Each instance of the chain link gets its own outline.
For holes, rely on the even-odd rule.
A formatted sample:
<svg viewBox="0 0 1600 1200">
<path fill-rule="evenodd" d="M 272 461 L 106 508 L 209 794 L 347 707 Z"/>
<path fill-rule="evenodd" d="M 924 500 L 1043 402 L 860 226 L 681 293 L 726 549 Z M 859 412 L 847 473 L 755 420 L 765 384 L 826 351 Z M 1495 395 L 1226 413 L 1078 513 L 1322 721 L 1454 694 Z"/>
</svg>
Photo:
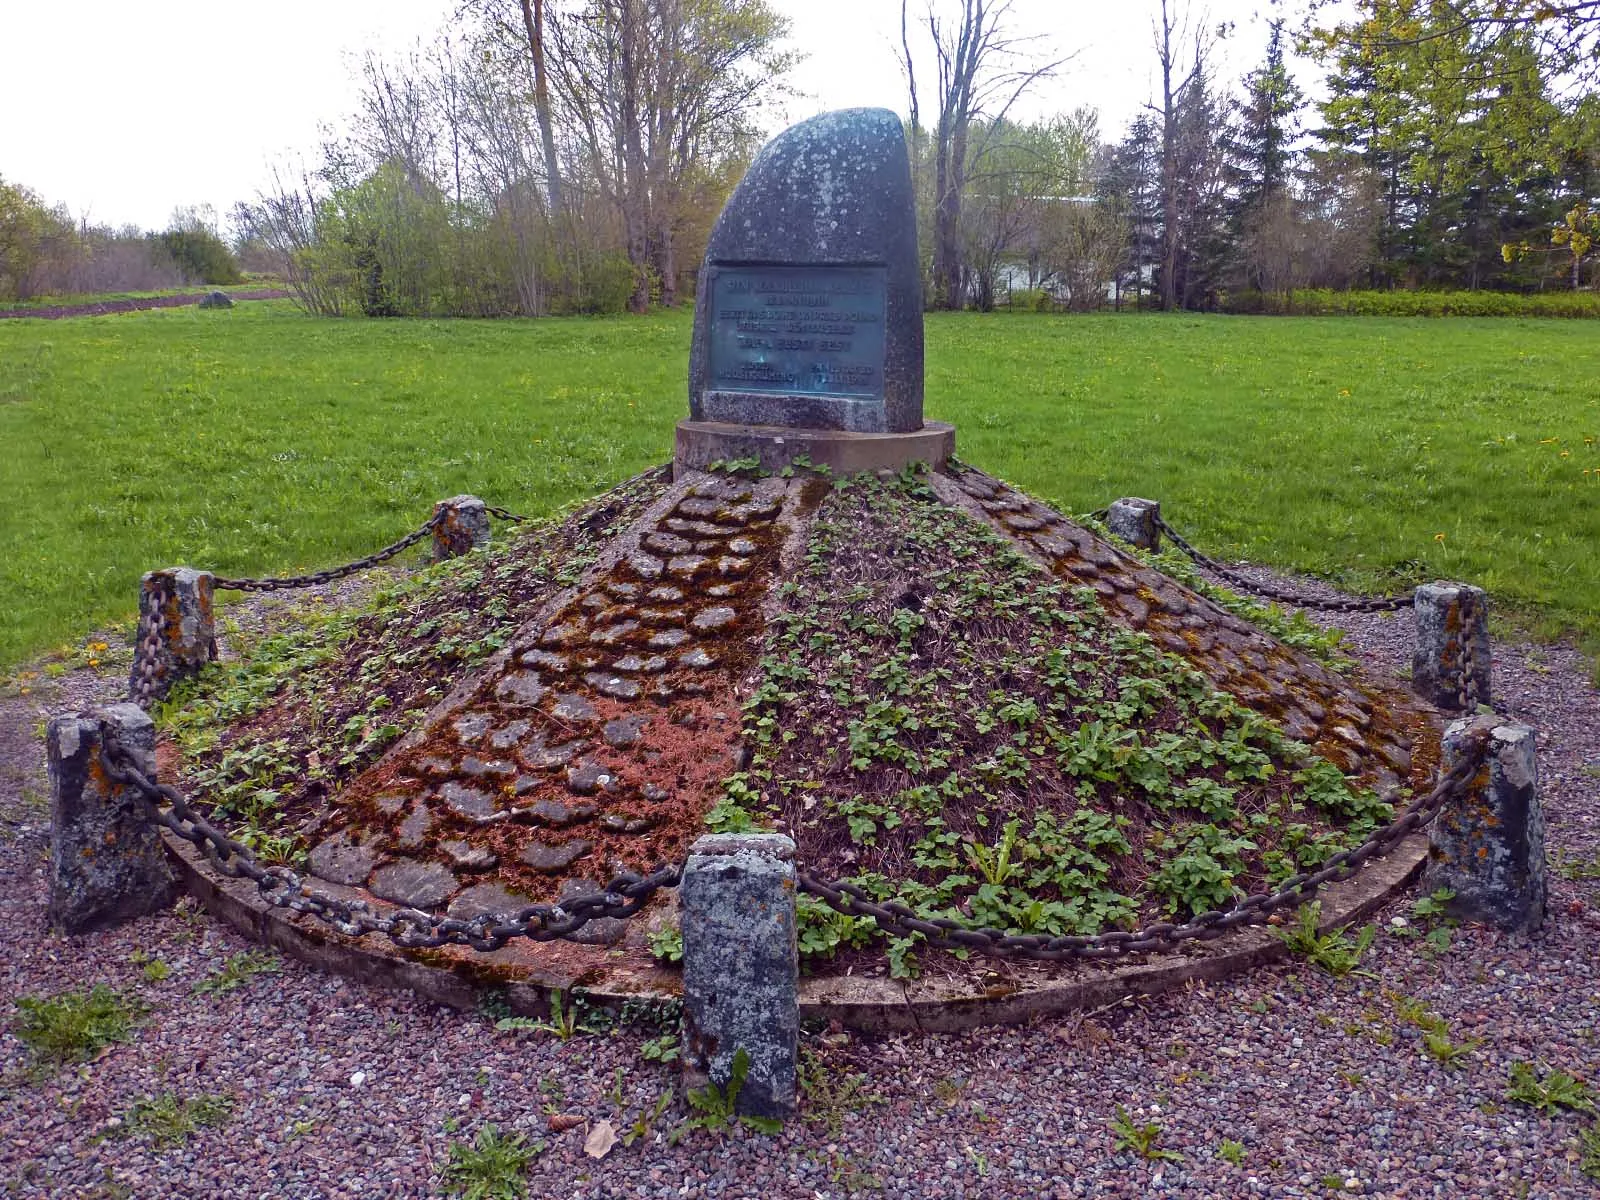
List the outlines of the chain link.
<svg viewBox="0 0 1600 1200">
<path fill-rule="evenodd" d="M 219 589 L 266 592 L 315 586 L 340 580 L 370 568 L 396 556 L 431 533 L 445 515 L 442 509 L 418 529 L 377 552 L 342 566 L 303 576 L 250 579 L 236 579 L 214 576 L 214 587 Z"/>
<path fill-rule="evenodd" d="M 931 947 L 947 950 L 974 950 L 999 956 L 1054 961 L 1109 959 L 1132 953 L 1175 953 L 1187 942 L 1207 942 L 1237 928 L 1263 924 L 1277 910 L 1305 905 L 1323 885 L 1350 877 L 1369 860 L 1386 855 L 1403 840 L 1429 823 L 1451 800 L 1464 791 L 1487 754 L 1487 733 L 1476 733 L 1461 758 L 1427 795 L 1414 802 L 1395 820 L 1354 849 L 1333 854 L 1318 870 L 1292 876 L 1276 892 L 1252 894 L 1227 911 L 1208 911 L 1183 924 L 1158 922 L 1136 931 L 1111 930 L 1095 935 L 1011 935 L 992 928 L 972 929 L 951 918 L 923 918 L 898 901 L 877 902 L 859 886 L 843 879 L 827 883 L 804 871 L 799 872 L 800 889 L 846 915 L 871 917 L 887 935 L 902 937 L 920 934 Z"/>
<path fill-rule="evenodd" d="M 1462 712 L 1469 716 L 1476 713 L 1480 699 L 1478 682 L 1475 669 L 1474 624 L 1476 616 L 1476 598 L 1473 592 L 1464 589 L 1459 593 L 1458 610 L 1461 633 L 1461 652 L 1459 658 L 1461 674 L 1458 692 L 1459 705 Z"/>
<path fill-rule="evenodd" d="M 1162 517 L 1156 516 L 1156 524 L 1178 547 L 1200 567 L 1225 579 L 1245 591 L 1300 607 L 1333 612 L 1374 612 L 1395 611 L 1414 606 L 1415 592 L 1386 597 L 1323 599 L 1296 590 L 1253 581 L 1196 548 L 1179 534 Z"/>
<path fill-rule="evenodd" d="M 485 510 L 490 516 L 513 523 L 526 523 L 530 518 L 515 514 L 502 507 L 491 505 L 485 505 Z"/>
<path fill-rule="evenodd" d="M 531 904 L 507 913 L 487 913 L 468 919 L 444 917 L 407 907 L 380 912 L 361 900 L 343 900 L 314 890 L 289 867 L 260 865 L 249 848 L 222 833 L 191 807 L 180 791 L 147 778 L 126 748 L 108 738 L 100 758 L 108 777 L 129 788 L 146 805 L 151 819 L 199 848 L 214 868 L 226 876 L 252 880 L 268 905 L 310 915 L 355 938 L 376 932 L 408 950 L 460 944 L 482 952 L 496 951 L 516 936 L 542 942 L 571 937 L 594 919 L 625 919 L 638 913 L 658 890 L 679 885 L 682 866 L 664 865 L 645 875 L 625 871 L 612 878 L 598 894 L 573 898 L 556 905 Z"/>
<path fill-rule="evenodd" d="M 138 707 L 148 710 L 156 700 L 160 681 L 158 674 L 166 633 L 166 609 L 171 597 L 166 578 L 158 576 L 154 586 L 148 591 L 141 591 L 141 608 L 135 646 L 135 657 L 131 674 L 130 698 Z"/>
</svg>

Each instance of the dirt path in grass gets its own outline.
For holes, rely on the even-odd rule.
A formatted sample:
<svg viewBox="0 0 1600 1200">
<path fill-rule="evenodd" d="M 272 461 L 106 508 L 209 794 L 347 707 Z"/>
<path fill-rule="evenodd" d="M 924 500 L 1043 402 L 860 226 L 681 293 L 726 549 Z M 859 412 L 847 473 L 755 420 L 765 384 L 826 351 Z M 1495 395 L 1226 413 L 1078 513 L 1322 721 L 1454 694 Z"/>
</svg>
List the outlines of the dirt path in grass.
<svg viewBox="0 0 1600 1200">
<path fill-rule="evenodd" d="M 0 1130 L 0 1194 L 23 1197 L 282 1197 L 299 1200 L 437 1196 L 450 1152 L 491 1125 L 539 1150 L 526 1165 L 527 1195 L 582 1198 L 1053 1198 L 1451 1197 L 1478 1200 L 1600 1198 L 1600 1126 L 1573 1111 L 1540 1112 L 1507 1096 L 1511 1064 L 1530 1061 L 1600 1083 L 1600 976 L 1594 952 L 1600 913 L 1600 701 L 1581 654 L 1562 646 L 1495 645 L 1495 702 L 1539 729 L 1539 772 L 1553 865 L 1547 926 L 1531 939 L 1462 927 L 1442 950 L 1420 941 L 1409 897 L 1396 900 L 1375 919 L 1382 932 L 1355 975 L 1334 980 L 1293 959 L 1238 978 L 1026 1027 L 875 1039 L 819 1030 L 804 1033 L 807 1087 L 801 1116 L 775 1136 L 691 1134 L 673 1145 L 663 1136 L 687 1116 L 676 1070 L 645 1057 L 654 1029 L 631 1027 L 571 1037 L 496 1030 L 493 1014 L 446 1011 L 408 994 L 330 978 L 289 959 L 238 957 L 258 948 L 188 904 L 105 933 L 67 939 L 45 933 L 49 831 L 38 724 L 45 714 L 123 694 L 126 658 L 8 686 L 0 708 Z M 148 1011 L 130 1037 L 86 1065 L 32 1074 L 12 1024 L 12 1000 L 99 984 L 134 997 Z M 1340 619 L 1368 668 L 1393 673 L 1409 655 L 1409 620 L 1355 614 Z M 640 1137 L 596 1160 L 583 1146 L 603 1121 Z M 202 1104 L 212 1125 L 177 1119 Z M 1424 1019 L 1445 1031 L 1426 1041 Z"/>
<path fill-rule="evenodd" d="M 197 303 L 209 294 L 209 290 L 157 297 L 118 299 L 69 305 L 0 309 L 0 318 L 23 318 L 56 319 L 92 315 L 104 315 L 149 309 L 186 306 Z M 227 293 L 232 301 L 280 299 L 289 297 L 290 293 L 281 289 L 267 288 Z"/>
</svg>

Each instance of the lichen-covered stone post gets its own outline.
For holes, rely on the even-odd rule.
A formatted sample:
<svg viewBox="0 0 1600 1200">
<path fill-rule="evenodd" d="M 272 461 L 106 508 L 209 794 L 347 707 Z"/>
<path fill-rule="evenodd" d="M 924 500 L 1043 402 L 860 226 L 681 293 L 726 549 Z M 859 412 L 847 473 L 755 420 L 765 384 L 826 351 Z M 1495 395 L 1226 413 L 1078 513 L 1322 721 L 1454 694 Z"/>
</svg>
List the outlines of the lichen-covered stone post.
<svg viewBox="0 0 1600 1200">
<path fill-rule="evenodd" d="M 1419 697 L 1445 710 L 1473 713 L 1479 705 L 1491 704 L 1491 650 L 1487 622 L 1487 597 L 1483 589 L 1462 583 L 1440 581 L 1418 587 L 1415 593 L 1416 642 L 1413 659 L 1412 688 Z"/>
<path fill-rule="evenodd" d="M 48 918 L 53 926 L 71 934 L 109 927 L 165 907 L 174 896 L 175 884 L 158 832 L 136 795 L 108 777 L 101 762 L 101 748 L 110 737 L 132 754 L 147 774 L 154 772 L 155 729 L 151 718 L 138 705 L 127 703 L 52 718 L 47 727 L 47 760 L 51 791 L 51 878 Z"/>
<path fill-rule="evenodd" d="M 742 1048 L 749 1056 L 749 1070 L 737 1100 L 740 1114 L 785 1119 L 796 1111 L 798 1025 L 795 845 L 789 837 L 772 834 L 725 834 L 700 837 L 691 848 L 680 885 L 684 999 L 683 1034 L 685 1083 L 694 1088 L 708 1079 L 720 1086 L 727 1085 L 736 1053 Z"/>
<path fill-rule="evenodd" d="M 1160 502 L 1134 497 L 1125 497 L 1112 502 L 1107 511 L 1106 524 L 1110 531 L 1123 540 L 1141 549 L 1159 551 L 1160 537 L 1158 522 L 1160 514 Z"/>
<path fill-rule="evenodd" d="M 175 682 L 195 674 L 216 657 L 214 613 L 214 575 L 184 566 L 147 572 L 141 579 L 135 652 L 129 680 L 130 696 L 136 700 L 151 700 L 163 698 Z"/>
<path fill-rule="evenodd" d="M 477 548 L 488 545 L 491 540 L 490 520 L 484 500 L 472 495 L 459 495 L 439 502 L 435 507 L 435 514 L 438 519 L 433 529 L 432 542 L 432 556 L 435 561 L 461 556 Z"/>
<path fill-rule="evenodd" d="M 1445 732 L 1442 769 L 1448 773 L 1473 741 L 1487 736 L 1488 755 L 1460 801 L 1446 806 L 1431 828 L 1429 857 L 1423 880 L 1424 889 L 1450 888 L 1455 894 L 1448 911 L 1459 918 L 1487 923 L 1512 932 L 1532 933 L 1542 925 L 1547 894 L 1543 815 L 1537 792 L 1534 730 L 1490 715 L 1454 721 Z"/>
</svg>

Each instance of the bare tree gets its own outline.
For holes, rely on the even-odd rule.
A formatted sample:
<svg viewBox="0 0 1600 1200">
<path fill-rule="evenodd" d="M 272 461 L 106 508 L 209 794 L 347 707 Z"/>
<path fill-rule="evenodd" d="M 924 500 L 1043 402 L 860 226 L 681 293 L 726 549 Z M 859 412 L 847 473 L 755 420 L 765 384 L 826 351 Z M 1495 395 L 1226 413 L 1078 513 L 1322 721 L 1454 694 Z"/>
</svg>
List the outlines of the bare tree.
<svg viewBox="0 0 1600 1200">
<path fill-rule="evenodd" d="M 1213 32 L 1193 23 L 1187 14 L 1180 18 L 1173 12 L 1169 0 L 1160 0 L 1160 14 L 1154 26 L 1154 41 L 1161 78 L 1160 106 L 1148 105 L 1157 112 L 1161 125 L 1161 200 L 1163 231 L 1160 283 L 1160 305 L 1165 311 L 1177 307 L 1180 299 L 1179 260 L 1183 236 L 1180 208 L 1182 138 L 1185 102 L 1195 99 L 1198 84 L 1203 87 L 1207 61 L 1221 31 Z M 1192 63 L 1186 71 L 1181 65 L 1181 59 Z"/>
<path fill-rule="evenodd" d="M 1029 86 L 1053 74 L 1067 61 L 1064 57 L 1041 63 L 1033 52 L 1038 39 L 1011 35 L 1007 27 L 1014 0 L 958 0 L 954 20 L 945 20 L 930 1 L 921 23 L 926 29 L 935 59 L 938 117 L 934 132 L 934 202 L 933 297 L 935 306 L 954 310 L 964 305 L 968 280 L 962 242 L 962 212 L 965 195 L 983 147 L 968 145 L 975 130 L 1002 128 L 1010 108 Z M 902 64 L 912 95 L 913 137 L 917 133 L 920 110 L 916 96 L 914 58 L 909 36 L 908 0 L 902 0 Z"/>
<path fill-rule="evenodd" d="M 676 303 L 678 269 L 675 243 L 685 183 L 724 156 L 745 154 L 755 139 L 754 114 L 793 59 L 777 48 L 788 26 L 766 0 L 588 0 L 579 7 L 560 10 L 552 24 L 553 82 L 567 125 L 574 131 L 599 184 L 620 217 L 627 254 L 636 275 L 631 307 L 642 312 L 657 284 L 664 304 Z"/>
</svg>

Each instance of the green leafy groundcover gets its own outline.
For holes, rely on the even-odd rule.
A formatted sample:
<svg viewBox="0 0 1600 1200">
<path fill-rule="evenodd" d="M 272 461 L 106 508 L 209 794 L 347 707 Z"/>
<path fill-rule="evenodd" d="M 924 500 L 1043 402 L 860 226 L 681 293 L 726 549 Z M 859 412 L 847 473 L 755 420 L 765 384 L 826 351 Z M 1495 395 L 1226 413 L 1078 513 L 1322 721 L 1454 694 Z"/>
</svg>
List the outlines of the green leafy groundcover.
<svg viewBox="0 0 1600 1200">
<path fill-rule="evenodd" d="M 744 729 L 754 755 L 747 770 L 733 777 L 709 820 L 723 830 L 778 823 L 796 838 L 804 867 L 824 877 L 846 877 L 880 898 L 903 900 L 920 913 L 1018 932 L 1089 934 L 1228 905 L 1240 894 L 1281 880 L 1359 842 L 1392 816 L 1392 807 L 1225 694 L 1187 664 L 1104 616 L 1091 590 L 1065 588 L 998 535 L 931 497 L 919 479 L 885 483 L 863 478 L 838 481 L 818 512 L 801 572 L 778 589 L 784 607 L 769 629 L 760 686 L 745 708 Z M 816 957 L 870 941 L 876 927 L 802 898 L 801 950 Z M 916 972 L 910 941 L 889 946 L 895 974 Z"/>
</svg>

